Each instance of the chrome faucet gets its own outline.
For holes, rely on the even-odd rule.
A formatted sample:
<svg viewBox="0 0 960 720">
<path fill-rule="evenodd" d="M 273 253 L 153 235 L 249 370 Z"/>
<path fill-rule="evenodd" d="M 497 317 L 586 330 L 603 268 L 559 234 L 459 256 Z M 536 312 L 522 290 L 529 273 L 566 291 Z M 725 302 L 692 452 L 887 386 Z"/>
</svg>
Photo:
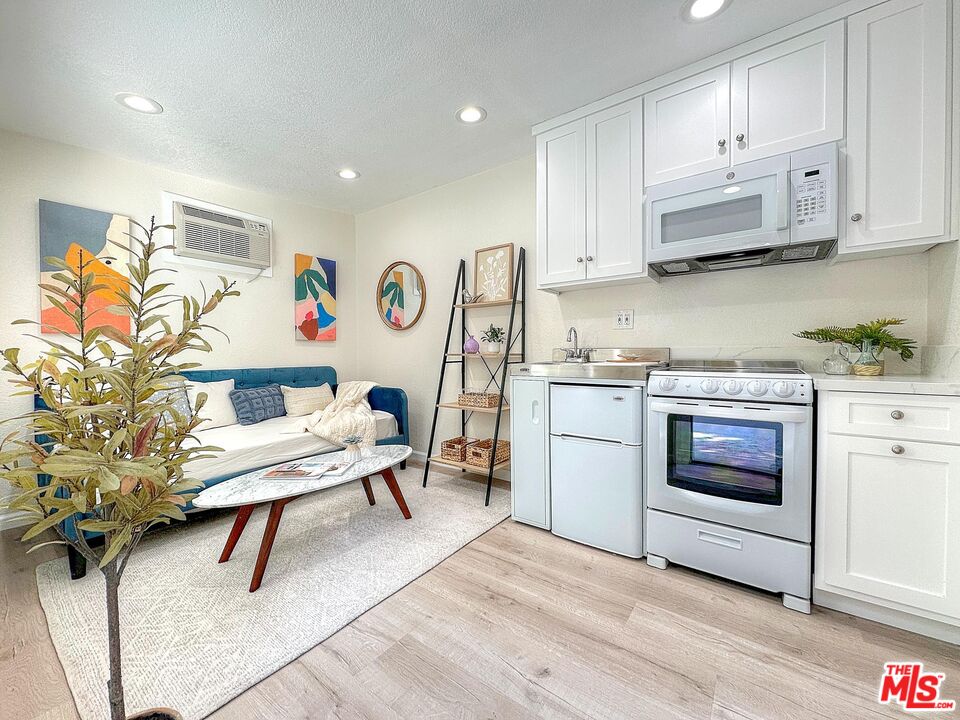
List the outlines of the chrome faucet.
<svg viewBox="0 0 960 720">
<path fill-rule="evenodd" d="M 590 348 L 580 348 L 578 342 L 578 333 L 575 327 L 571 326 L 568 331 L 566 341 L 573 343 L 573 349 L 569 348 L 565 349 L 566 357 L 566 361 L 585 362 L 590 351 Z"/>
</svg>

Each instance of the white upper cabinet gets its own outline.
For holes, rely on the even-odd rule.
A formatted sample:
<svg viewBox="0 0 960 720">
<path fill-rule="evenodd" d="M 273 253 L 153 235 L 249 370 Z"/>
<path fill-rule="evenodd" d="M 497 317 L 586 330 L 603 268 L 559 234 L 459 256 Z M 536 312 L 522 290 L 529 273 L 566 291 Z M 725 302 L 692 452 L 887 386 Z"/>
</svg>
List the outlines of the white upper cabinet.
<svg viewBox="0 0 960 720">
<path fill-rule="evenodd" d="M 586 154 L 585 149 L 586 123 L 580 120 L 537 136 L 537 276 L 538 286 L 581 280 L 586 277 Z"/>
<path fill-rule="evenodd" d="M 537 282 L 539 288 L 560 290 L 593 282 L 602 283 L 646 276 L 643 235 L 643 109 L 642 100 L 637 99 L 604 110 L 572 123 L 554 129 L 537 137 L 537 201 L 538 205 Z"/>
<path fill-rule="evenodd" d="M 644 95 L 644 122 L 645 182 L 648 186 L 729 166 L 730 128 L 729 65 L 719 67 Z"/>
<path fill-rule="evenodd" d="M 587 160 L 586 195 L 586 270 L 588 278 L 597 279 L 644 273 L 643 210 L 642 100 L 638 99 L 586 117 L 586 154 Z"/>
<path fill-rule="evenodd" d="M 733 164 L 755 160 L 842 139 L 844 127 L 843 107 L 844 99 L 844 23 L 840 21 L 734 61 L 731 66 L 731 120 L 730 127 Z"/>
<path fill-rule="evenodd" d="M 930 245 L 947 239 L 947 169 L 948 55 L 947 51 L 948 17 L 946 0 L 892 0 L 851 16 L 848 22 L 848 58 L 846 180 L 846 231 L 840 242 L 840 254 L 875 250 L 892 252 L 918 245 Z"/>
</svg>

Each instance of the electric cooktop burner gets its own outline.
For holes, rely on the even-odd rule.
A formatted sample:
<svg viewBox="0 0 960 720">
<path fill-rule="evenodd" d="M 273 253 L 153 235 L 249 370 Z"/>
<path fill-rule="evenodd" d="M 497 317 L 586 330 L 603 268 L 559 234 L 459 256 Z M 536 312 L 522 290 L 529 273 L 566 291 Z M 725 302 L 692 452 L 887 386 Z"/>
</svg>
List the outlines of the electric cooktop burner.
<svg viewBox="0 0 960 720">
<path fill-rule="evenodd" d="M 771 361 L 763 360 L 673 360 L 669 366 L 669 370 L 708 373 L 728 373 L 732 374 L 747 373 L 792 374 L 804 374 L 801 361 L 775 360 Z"/>
</svg>

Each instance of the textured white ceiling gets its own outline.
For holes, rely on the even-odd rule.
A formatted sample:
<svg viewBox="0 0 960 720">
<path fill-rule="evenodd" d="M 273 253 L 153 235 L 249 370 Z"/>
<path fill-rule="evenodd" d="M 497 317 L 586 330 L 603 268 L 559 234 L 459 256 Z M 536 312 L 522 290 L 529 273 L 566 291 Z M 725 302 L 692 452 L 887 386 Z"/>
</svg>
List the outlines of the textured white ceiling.
<svg viewBox="0 0 960 720">
<path fill-rule="evenodd" d="M 483 170 L 533 151 L 531 125 L 827 8 L 842 0 L 734 0 L 730 8 L 712 21 L 692 26 L 679 20 L 680 0 L 372 0 L 360 2 L 304 0 L 0 0 L 0 127 L 89 148 L 193 174 L 290 196 L 323 207 L 359 212 Z M 158 100 L 166 110 L 161 116 L 144 116 L 121 108 L 112 98 L 119 90 L 142 93 Z M 455 122 L 455 109 L 474 102 L 487 108 L 489 119 L 476 127 Z M 340 166 L 357 167 L 363 177 L 348 184 L 334 176 Z"/>
</svg>

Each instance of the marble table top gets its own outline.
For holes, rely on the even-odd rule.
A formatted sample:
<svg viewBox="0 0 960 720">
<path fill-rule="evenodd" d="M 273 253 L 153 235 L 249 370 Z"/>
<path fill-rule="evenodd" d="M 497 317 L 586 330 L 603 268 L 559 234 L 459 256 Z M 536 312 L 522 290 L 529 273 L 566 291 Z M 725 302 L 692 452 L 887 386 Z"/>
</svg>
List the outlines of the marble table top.
<svg viewBox="0 0 960 720">
<path fill-rule="evenodd" d="M 263 475 L 277 465 L 264 468 L 241 475 L 203 490 L 193 501 L 194 506 L 201 508 L 218 508 L 257 504 L 310 493 L 345 484 L 377 473 L 400 463 L 412 454 L 412 448 L 405 445 L 385 445 L 361 449 L 362 457 L 342 475 L 321 477 L 314 479 L 282 478 L 264 478 Z M 299 459 L 304 462 L 309 461 L 334 462 L 344 459 L 344 450 Z"/>
</svg>

